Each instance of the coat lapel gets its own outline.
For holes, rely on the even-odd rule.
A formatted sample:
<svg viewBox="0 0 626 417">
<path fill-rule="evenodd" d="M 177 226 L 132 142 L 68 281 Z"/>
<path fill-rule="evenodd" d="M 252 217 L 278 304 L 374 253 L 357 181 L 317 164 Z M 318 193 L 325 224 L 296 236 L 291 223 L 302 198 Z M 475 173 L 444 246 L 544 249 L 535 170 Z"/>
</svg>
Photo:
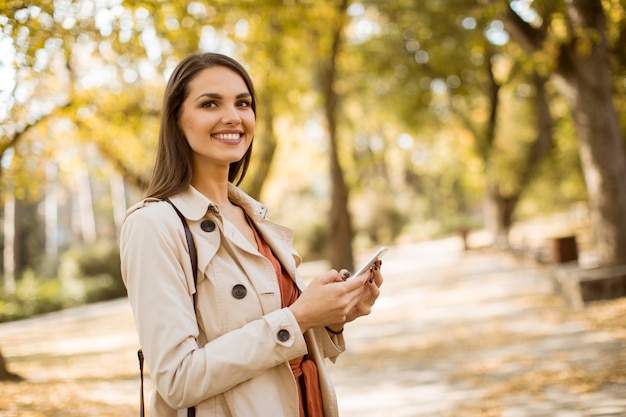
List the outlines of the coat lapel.
<svg viewBox="0 0 626 417">
<path fill-rule="evenodd" d="M 268 244 L 274 254 L 278 259 L 285 270 L 294 281 L 301 292 L 306 287 L 297 270 L 297 268 L 301 262 L 301 258 L 293 248 L 294 231 L 293 230 L 269 221 L 265 218 L 267 210 L 264 206 L 234 186 L 233 185 L 229 191 L 231 200 L 244 209 L 252 221 L 258 232 Z"/>
</svg>

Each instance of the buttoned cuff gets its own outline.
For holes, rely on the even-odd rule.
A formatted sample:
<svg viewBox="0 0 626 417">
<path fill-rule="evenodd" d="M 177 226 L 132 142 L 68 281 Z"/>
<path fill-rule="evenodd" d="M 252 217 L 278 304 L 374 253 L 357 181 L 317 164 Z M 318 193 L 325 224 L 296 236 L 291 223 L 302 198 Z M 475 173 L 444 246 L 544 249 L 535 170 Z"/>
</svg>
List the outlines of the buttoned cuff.
<svg viewBox="0 0 626 417">
<path fill-rule="evenodd" d="M 283 308 L 263 316 L 270 329 L 270 332 L 276 343 L 287 348 L 297 348 L 298 350 L 303 349 L 302 355 L 306 353 L 306 344 L 296 319 L 292 312 L 289 308 Z"/>
</svg>

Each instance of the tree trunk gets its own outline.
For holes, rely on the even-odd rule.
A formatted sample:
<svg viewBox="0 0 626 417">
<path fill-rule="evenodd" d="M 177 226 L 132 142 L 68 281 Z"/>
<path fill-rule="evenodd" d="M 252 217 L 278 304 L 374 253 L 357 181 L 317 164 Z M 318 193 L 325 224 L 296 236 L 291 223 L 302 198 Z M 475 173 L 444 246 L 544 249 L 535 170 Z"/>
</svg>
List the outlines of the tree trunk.
<svg viewBox="0 0 626 417">
<path fill-rule="evenodd" d="M 325 61 L 325 66 L 322 70 L 321 81 L 324 100 L 324 108 L 328 126 L 329 142 L 329 163 L 332 187 L 327 240 L 327 256 L 332 267 L 337 269 L 344 268 L 354 270 L 354 262 L 352 250 L 352 240 L 353 234 L 351 217 L 348 206 L 349 198 L 349 190 L 345 182 L 343 172 L 338 155 L 338 147 L 337 116 L 339 98 L 334 88 L 337 72 L 337 59 L 342 40 L 341 36 L 346 22 L 346 12 L 349 1 L 343 0 L 339 8 L 339 22 L 334 29 L 330 56 Z"/>
<path fill-rule="evenodd" d="M 606 32 L 606 21 L 601 0 L 565 0 L 565 11 L 571 40 L 561 47 L 557 70 L 551 75 L 558 90 L 567 100 L 574 120 L 580 145 L 580 157 L 588 193 L 591 227 L 594 233 L 597 262 L 602 265 L 626 264 L 626 222 L 623 217 L 626 212 L 626 153 L 623 136 L 614 104 Z M 541 49 L 547 37 L 545 28 L 535 29 L 522 20 L 510 8 L 505 18 L 506 28 L 520 45 L 531 52 Z"/>
<path fill-rule="evenodd" d="M 95 243 L 97 238 L 93 204 L 92 201 L 91 188 L 89 178 L 89 173 L 87 167 L 79 166 L 76 170 L 77 187 L 76 191 L 78 195 L 78 205 L 80 225 L 80 235 L 82 238 L 83 242 L 89 245 Z"/>
<path fill-rule="evenodd" d="M 256 199 L 260 199 L 263 187 L 269 174 L 277 145 L 276 136 L 273 127 L 273 122 L 274 116 L 272 107 L 272 100 L 269 94 L 265 94 L 266 99 L 264 100 L 261 112 L 263 120 L 262 132 L 254 142 L 254 160 L 251 164 L 244 183 L 246 192 L 252 197 Z"/>
<path fill-rule="evenodd" d="M 591 220 L 599 263 L 605 265 L 626 263 L 626 153 L 622 134 L 614 104 L 607 47 L 605 17 L 600 0 L 568 0 L 566 4 L 568 17 L 575 28 L 582 28 L 588 32 L 586 39 L 578 38 L 563 49 L 563 58 L 555 78 L 557 87 L 569 103 L 577 130 L 580 143 L 580 156 L 588 191 Z M 591 49 L 585 52 L 585 46 Z"/>
<path fill-rule="evenodd" d="M 116 235 L 119 239 L 118 235 L 123 223 L 126 215 L 127 206 L 126 199 L 126 190 L 124 178 L 118 171 L 114 171 L 110 177 L 110 182 L 112 202 L 113 216 L 115 225 Z"/>
<path fill-rule="evenodd" d="M 55 162 L 51 161 L 46 161 L 46 184 L 44 209 L 45 227 L 45 245 L 46 257 L 56 262 L 58 255 L 58 207 L 57 186 L 58 168 Z"/>
<path fill-rule="evenodd" d="M 2 354 L 2 352 L 0 352 L 0 381 L 19 381 L 23 380 L 23 378 L 16 374 L 9 371 L 7 366 L 6 361 Z"/>
<path fill-rule="evenodd" d="M 254 157 L 249 168 L 243 187 L 248 194 L 257 200 L 261 199 L 263 188 L 269 175 L 277 146 L 277 139 L 274 127 L 275 110 L 274 109 L 276 98 L 285 95 L 284 91 L 280 91 L 277 86 L 284 84 L 281 75 L 277 75 L 275 68 L 285 68 L 283 48 L 268 46 L 266 53 L 270 63 L 260 75 L 262 79 L 260 84 L 264 89 L 258 92 L 257 118 L 262 120 L 261 129 L 256 136 L 254 143 Z M 277 14 L 273 14 L 267 18 L 267 36 L 271 39 L 280 39 L 285 30 Z"/>
<path fill-rule="evenodd" d="M 533 77 L 534 93 L 534 106 L 536 126 L 536 137 L 531 146 L 518 175 L 517 185 L 511 193 L 504 194 L 497 179 L 489 179 L 490 183 L 487 188 L 488 202 L 492 209 L 490 215 L 492 215 L 490 228 L 494 237 L 494 244 L 499 247 L 509 247 L 509 232 L 513 222 L 513 217 L 518 204 L 534 177 L 540 164 L 551 148 L 553 136 L 553 124 L 550 112 L 547 92 L 545 87 L 546 79 L 534 73 Z M 489 164 L 489 158 L 495 139 L 492 138 L 485 154 L 485 164 Z M 497 114 L 498 106 L 497 93 L 492 99 L 492 114 Z M 491 118 L 489 124 L 488 132 L 495 132 L 496 118 Z"/>
<path fill-rule="evenodd" d="M 8 294 L 14 294 L 16 290 L 16 275 L 15 238 L 16 234 L 15 232 L 16 224 L 15 220 L 16 210 L 16 202 L 12 188 L 5 194 L 4 209 L 4 219 L 3 223 L 4 233 L 3 263 L 4 281 L 4 291 Z"/>
<path fill-rule="evenodd" d="M 489 203 L 492 208 L 490 215 L 491 224 L 490 228 L 494 237 L 494 246 L 502 248 L 509 248 L 509 232 L 513 222 L 513 216 L 519 200 L 519 193 L 511 196 L 506 196 L 501 193 L 497 184 L 493 184 L 487 187 L 487 191 Z"/>
</svg>

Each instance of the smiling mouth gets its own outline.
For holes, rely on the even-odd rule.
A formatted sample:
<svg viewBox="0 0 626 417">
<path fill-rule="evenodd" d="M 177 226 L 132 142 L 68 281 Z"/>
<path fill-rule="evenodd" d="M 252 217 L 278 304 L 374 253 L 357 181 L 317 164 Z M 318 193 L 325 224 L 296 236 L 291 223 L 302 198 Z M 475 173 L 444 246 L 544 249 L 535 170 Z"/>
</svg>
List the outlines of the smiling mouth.
<svg viewBox="0 0 626 417">
<path fill-rule="evenodd" d="M 237 141 L 241 139 L 242 135 L 241 133 L 228 133 L 224 134 L 216 134 L 212 135 L 212 137 L 218 140 L 223 141 Z"/>
</svg>

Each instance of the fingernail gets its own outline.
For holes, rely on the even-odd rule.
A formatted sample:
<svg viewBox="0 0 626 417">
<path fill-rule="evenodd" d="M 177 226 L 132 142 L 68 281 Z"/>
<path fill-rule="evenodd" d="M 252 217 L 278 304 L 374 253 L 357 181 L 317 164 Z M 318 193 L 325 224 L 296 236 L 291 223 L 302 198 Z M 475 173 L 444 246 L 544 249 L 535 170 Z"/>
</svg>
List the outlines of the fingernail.
<svg viewBox="0 0 626 417">
<path fill-rule="evenodd" d="M 378 271 L 378 267 L 375 266 L 373 269 L 374 271 Z"/>
<path fill-rule="evenodd" d="M 372 284 L 374 282 L 373 279 L 369 279 L 369 283 Z"/>
<path fill-rule="evenodd" d="M 346 278 L 350 277 L 351 273 L 349 271 L 345 271 L 341 274 Z"/>
</svg>

